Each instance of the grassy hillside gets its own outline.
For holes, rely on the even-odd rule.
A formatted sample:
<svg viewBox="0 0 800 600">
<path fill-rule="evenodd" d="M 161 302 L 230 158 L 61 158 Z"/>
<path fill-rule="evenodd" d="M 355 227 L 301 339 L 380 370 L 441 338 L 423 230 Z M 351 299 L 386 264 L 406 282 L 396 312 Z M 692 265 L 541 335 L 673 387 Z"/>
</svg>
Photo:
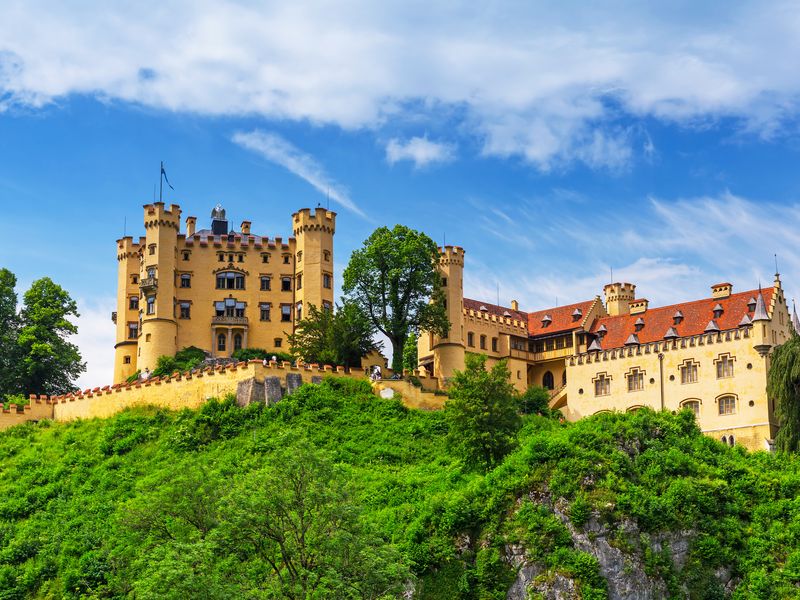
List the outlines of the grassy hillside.
<svg viewBox="0 0 800 600">
<path fill-rule="evenodd" d="M 542 587 L 561 576 L 573 582 L 583 598 L 606 598 L 609 589 L 596 557 L 575 547 L 575 533 L 605 529 L 617 548 L 640 559 L 649 577 L 662 582 L 669 595 L 702 598 L 726 597 L 718 576 L 721 566 L 729 573 L 735 598 L 796 598 L 800 581 L 800 460 L 728 448 L 699 434 L 690 413 L 675 416 L 644 411 L 621 415 L 600 415 L 573 425 L 528 416 L 517 450 L 488 475 L 466 472 L 445 446 L 446 425 L 442 414 L 408 411 L 396 401 L 377 400 L 363 383 L 341 380 L 306 387 L 277 406 L 240 409 L 228 402 L 210 402 L 198 411 L 134 410 L 105 421 L 27 425 L 0 433 L 0 598 L 122 597 L 159 598 L 395 597 L 412 585 L 420 598 L 504 598 L 516 575 L 506 559 L 512 544 L 525 547 L 528 562 L 537 564 Z M 648 540 L 664 532 L 679 532 L 689 543 L 684 565 L 677 569 L 667 550 L 653 551 Z M 635 540 L 630 534 L 630 523 L 637 524 Z"/>
</svg>

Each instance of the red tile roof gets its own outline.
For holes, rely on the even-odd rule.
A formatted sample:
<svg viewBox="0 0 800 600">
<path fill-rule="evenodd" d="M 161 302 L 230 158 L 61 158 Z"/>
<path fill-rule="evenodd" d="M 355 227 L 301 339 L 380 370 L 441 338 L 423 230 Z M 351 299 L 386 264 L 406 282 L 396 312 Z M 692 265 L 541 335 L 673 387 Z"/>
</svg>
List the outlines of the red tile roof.
<svg viewBox="0 0 800 600">
<path fill-rule="evenodd" d="M 465 310 L 473 310 L 476 312 L 481 312 L 481 307 L 485 307 L 488 313 L 502 317 L 507 312 L 510 314 L 512 319 L 516 319 L 522 321 L 527 321 L 527 313 L 509 308 L 480 301 L 466 298 L 462 299 Z"/>
<path fill-rule="evenodd" d="M 757 298 L 759 290 L 752 290 L 733 294 L 725 298 L 709 298 L 656 308 L 649 308 L 646 312 L 638 314 L 603 317 L 595 320 L 589 330 L 594 334 L 601 325 L 605 325 L 607 332 L 600 341 L 603 350 L 622 347 L 631 334 L 636 333 L 641 344 L 662 340 L 670 327 L 674 327 L 680 337 L 702 334 L 713 318 L 720 330 L 736 329 L 745 313 L 753 317 L 753 312 L 748 309 L 748 301 L 752 298 Z M 766 306 L 769 307 L 774 289 L 770 287 L 762 291 Z M 677 325 L 673 325 L 673 316 L 678 309 L 683 313 L 683 320 Z M 714 319 L 713 309 L 719 303 L 724 310 L 720 318 Z M 646 325 L 638 332 L 635 331 L 635 321 L 641 317 Z"/>
<path fill-rule="evenodd" d="M 572 304 L 529 313 L 527 314 L 529 334 L 532 336 L 547 335 L 559 332 L 570 331 L 579 327 L 594 301 L 595 300 L 591 300 Z M 544 315 L 549 315 L 551 319 L 550 324 L 545 327 L 542 322 Z M 581 310 L 581 317 L 574 319 L 572 315 L 576 308 Z"/>
</svg>

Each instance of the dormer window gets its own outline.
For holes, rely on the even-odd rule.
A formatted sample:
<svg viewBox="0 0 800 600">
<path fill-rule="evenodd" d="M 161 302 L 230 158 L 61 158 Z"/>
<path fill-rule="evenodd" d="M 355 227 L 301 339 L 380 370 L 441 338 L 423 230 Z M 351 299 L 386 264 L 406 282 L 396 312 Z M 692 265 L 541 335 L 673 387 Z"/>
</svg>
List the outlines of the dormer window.
<svg viewBox="0 0 800 600">
<path fill-rule="evenodd" d="M 607 332 L 607 328 L 605 324 L 601 324 L 596 333 L 601 339 Z"/>
<path fill-rule="evenodd" d="M 549 314 L 545 314 L 541 321 L 543 327 L 547 327 L 551 324 L 552 320 L 551 316 Z"/>
<path fill-rule="evenodd" d="M 640 317 L 636 320 L 635 325 L 635 331 L 638 332 L 642 330 L 645 324 L 644 320 Z"/>
<path fill-rule="evenodd" d="M 757 302 L 755 298 L 751 297 L 747 303 L 748 309 L 749 312 L 753 312 L 755 309 Z"/>
<path fill-rule="evenodd" d="M 575 321 L 579 320 L 582 316 L 582 310 L 579 308 L 577 308 L 573 311 L 572 316 L 572 320 Z"/>
<path fill-rule="evenodd" d="M 719 319 L 722 315 L 724 311 L 723 307 L 718 303 L 713 309 L 714 317 L 715 319 Z"/>
<path fill-rule="evenodd" d="M 488 312 L 488 308 L 486 306 L 482 305 L 479 308 L 480 311 L 483 312 Z"/>
<path fill-rule="evenodd" d="M 681 323 L 684 317 L 683 316 L 682 312 L 679 310 L 674 313 L 673 318 L 673 325 L 677 325 Z"/>
</svg>

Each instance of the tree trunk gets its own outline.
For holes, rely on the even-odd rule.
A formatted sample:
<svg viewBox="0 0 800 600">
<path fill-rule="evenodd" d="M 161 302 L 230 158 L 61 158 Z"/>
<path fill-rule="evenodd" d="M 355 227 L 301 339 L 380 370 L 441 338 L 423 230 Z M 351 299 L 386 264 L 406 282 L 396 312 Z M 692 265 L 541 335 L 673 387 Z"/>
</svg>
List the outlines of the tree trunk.
<svg viewBox="0 0 800 600">
<path fill-rule="evenodd" d="M 403 352 L 406 340 L 405 336 L 400 338 L 391 340 L 393 352 L 392 361 L 392 370 L 396 373 L 402 374 L 403 370 Z"/>
</svg>

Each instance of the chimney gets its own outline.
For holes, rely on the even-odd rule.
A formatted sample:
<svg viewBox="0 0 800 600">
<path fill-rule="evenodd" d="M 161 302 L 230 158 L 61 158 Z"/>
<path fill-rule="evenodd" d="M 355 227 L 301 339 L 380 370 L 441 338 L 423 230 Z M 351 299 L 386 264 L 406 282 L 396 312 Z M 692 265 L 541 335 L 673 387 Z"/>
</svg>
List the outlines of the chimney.
<svg viewBox="0 0 800 600">
<path fill-rule="evenodd" d="M 732 292 L 732 287 L 733 287 L 731 283 L 723 282 L 725 283 L 719 283 L 711 286 L 712 294 L 712 298 L 722 298 L 729 297 Z"/>
<path fill-rule="evenodd" d="M 511 300 L 511 306 L 512 310 L 517 311 L 519 310 L 519 305 L 517 300 Z"/>
<path fill-rule="evenodd" d="M 247 220 L 241 222 L 241 228 L 240 226 L 241 233 L 245 235 L 249 235 L 250 233 L 251 222 Z"/>
<path fill-rule="evenodd" d="M 186 238 L 194 235 L 196 228 L 196 217 L 188 216 L 186 219 Z"/>
</svg>

